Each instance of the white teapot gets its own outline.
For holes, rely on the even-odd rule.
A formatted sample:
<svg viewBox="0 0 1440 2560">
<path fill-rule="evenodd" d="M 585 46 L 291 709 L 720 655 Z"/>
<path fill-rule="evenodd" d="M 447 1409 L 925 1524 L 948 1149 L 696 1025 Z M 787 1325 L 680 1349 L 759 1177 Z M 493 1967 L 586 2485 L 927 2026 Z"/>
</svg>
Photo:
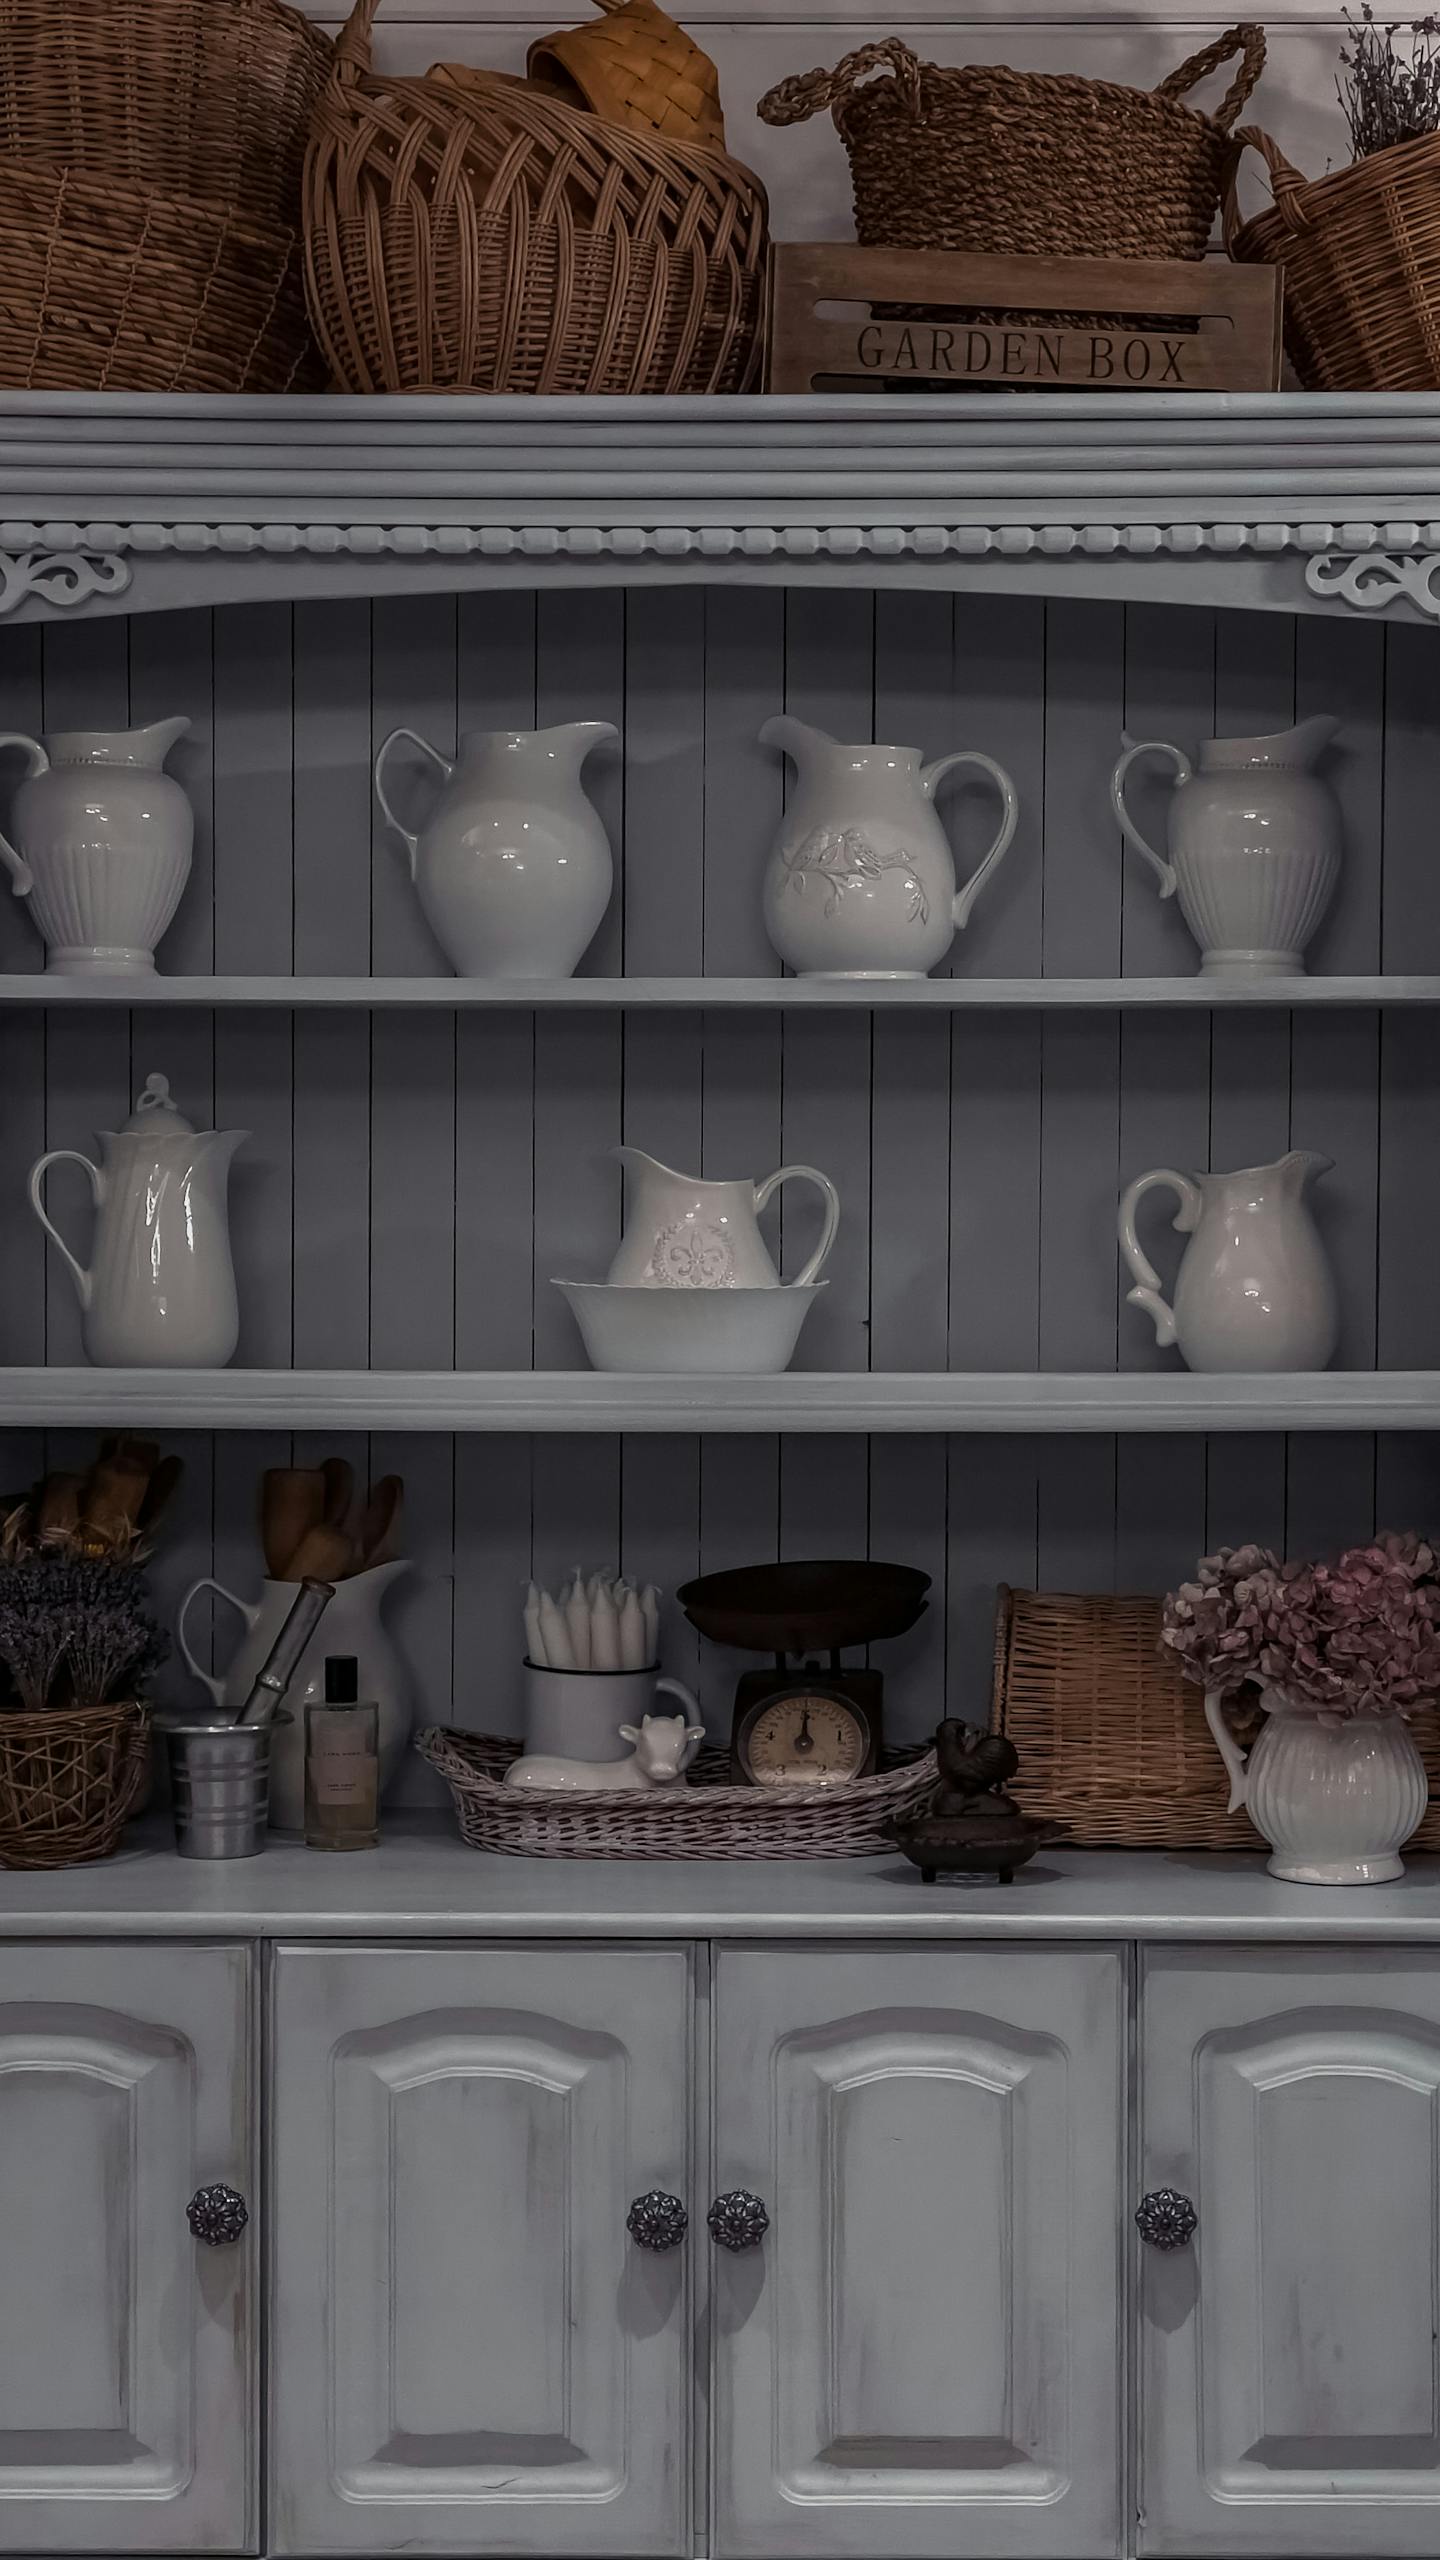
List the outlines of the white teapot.
<svg viewBox="0 0 1440 2560">
<path fill-rule="evenodd" d="M 766 931 L 781 960 L 800 974 L 858 979 L 922 977 L 938 965 L 1013 838 L 1020 808 L 1014 785 L 1000 766 L 979 751 L 964 748 L 924 765 L 919 750 L 880 744 L 844 745 L 788 714 L 768 719 L 759 732 L 761 743 L 782 748 L 795 762 L 799 783 L 776 839 L 763 888 Z M 932 803 L 942 776 L 966 763 L 988 774 L 1002 797 L 1001 827 L 964 889 L 957 889 L 953 855 Z"/>
<path fill-rule="evenodd" d="M 793 1286 L 803 1289 L 816 1280 L 833 1247 L 841 1210 L 835 1186 L 821 1171 L 805 1165 L 783 1166 L 758 1184 L 748 1180 L 708 1180 L 676 1172 L 627 1144 L 614 1150 L 627 1171 L 625 1232 L 608 1274 L 608 1284 L 657 1288 L 710 1289 L 779 1288 L 781 1279 L 759 1229 L 758 1216 L 778 1189 L 789 1180 L 805 1180 L 819 1190 L 825 1208 L 820 1239 Z"/>
</svg>

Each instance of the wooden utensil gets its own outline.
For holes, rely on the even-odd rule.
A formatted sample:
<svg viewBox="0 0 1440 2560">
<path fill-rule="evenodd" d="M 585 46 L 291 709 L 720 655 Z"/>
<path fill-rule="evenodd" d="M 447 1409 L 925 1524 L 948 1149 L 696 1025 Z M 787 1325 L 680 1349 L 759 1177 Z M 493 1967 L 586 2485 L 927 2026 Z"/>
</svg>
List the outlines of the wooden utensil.
<svg viewBox="0 0 1440 2560">
<path fill-rule="evenodd" d="M 56 1472 L 45 1477 L 35 1498 L 35 1531 L 38 1538 L 59 1532 L 73 1533 L 79 1520 L 79 1498 L 83 1480 L 79 1474 Z"/>
<path fill-rule="evenodd" d="M 371 1487 L 361 1521 L 358 1540 L 362 1570 L 390 1560 L 396 1551 L 400 1515 L 403 1496 L 403 1479 L 393 1474 L 384 1477 Z"/>
<path fill-rule="evenodd" d="M 283 1579 L 290 1583 L 311 1579 L 332 1583 L 348 1577 L 355 1570 L 358 1559 L 355 1541 L 348 1531 L 323 1521 L 306 1533 L 290 1557 Z"/>
<path fill-rule="evenodd" d="M 112 1455 L 97 1461 L 81 1484 L 78 1497 L 78 1523 L 81 1533 L 107 1544 L 133 1536 L 140 1511 L 151 1480 L 153 1462 L 147 1450 L 120 1444 Z"/>
<path fill-rule="evenodd" d="M 136 1527 L 141 1535 L 148 1538 L 173 1497 L 184 1471 L 184 1460 L 173 1454 L 159 1460 L 150 1477 L 137 1517 Z"/>
<path fill-rule="evenodd" d="M 348 1524 L 354 1503 L 355 1489 L 354 1469 L 348 1460 L 334 1455 L 324 1461 L 321 1471 L 324 1484 L 324 1498 L 323 1519 L 329 1526 L 340 1527 Z"/>
<path fill-rule="evenodd" d="M 326 1486 L 322 1470 L 312 1468 L 270 1468 L 263 1473 L 261 1489 L 261 1534 L 267 1573 L 272 1580 L 292 1580 L 292 1560 L 307 1535 L 321 1524 L 325 1516 Z"/>
</svg>

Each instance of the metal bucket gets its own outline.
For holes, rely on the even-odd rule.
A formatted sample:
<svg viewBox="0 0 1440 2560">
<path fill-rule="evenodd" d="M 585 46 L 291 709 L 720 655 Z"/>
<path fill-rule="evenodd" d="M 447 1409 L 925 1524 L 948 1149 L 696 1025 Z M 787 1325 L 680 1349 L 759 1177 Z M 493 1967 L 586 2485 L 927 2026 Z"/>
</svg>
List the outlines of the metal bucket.
<svg viewBox="0 0 1440 2560">
<path fill-rule="evenodd" d="M 278 1718 L 267 1724 L 240 1725 L 225 1719 L 166 1721 L 163 1725 L 169 1760 L 177 1852 L 182 1857 L 213 1859 L 243 1858 L 260 1853 L 266 1845 L 271 1741 Z"/>
</svg>

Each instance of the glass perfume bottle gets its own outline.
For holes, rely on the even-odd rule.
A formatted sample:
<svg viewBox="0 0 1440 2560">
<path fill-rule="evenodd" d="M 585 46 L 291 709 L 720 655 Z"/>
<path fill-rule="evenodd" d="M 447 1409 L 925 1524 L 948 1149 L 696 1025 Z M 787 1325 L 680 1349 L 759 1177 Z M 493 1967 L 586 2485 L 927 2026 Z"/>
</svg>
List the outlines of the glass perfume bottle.
<svg viewBox="0 0 1440 2560">
<path fill-rule="evenodd" d="M 325 1700 L 310 1702 L 305 1711 L 305 1839 L 308 1846 L 333 1850 L 365 1849 L 378 1845 L 378 1703 L 358 1699 L 358 1663 L 354 1656 L 336 1656 L 325 1659 Z"/>
</svg>

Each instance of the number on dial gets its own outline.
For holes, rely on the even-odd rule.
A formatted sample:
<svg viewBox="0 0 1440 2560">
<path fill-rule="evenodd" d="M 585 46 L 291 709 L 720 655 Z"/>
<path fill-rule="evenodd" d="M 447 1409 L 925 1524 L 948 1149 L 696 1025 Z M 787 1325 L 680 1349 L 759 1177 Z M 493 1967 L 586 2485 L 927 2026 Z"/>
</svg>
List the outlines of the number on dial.
<svg viewBox="0 0 1440 2560">
<path fill-rule="evenodd" d="M 775 1700 L 758 1711 L 745 1736 L 744 1753 L 753 1781 L 763 1785 L 832 1785 L 853 1779 L 863 1766 L 869 1745 L 862 1721 L 841 1701 L 827 1696 L 795 1694 Z"/>
</svg>

